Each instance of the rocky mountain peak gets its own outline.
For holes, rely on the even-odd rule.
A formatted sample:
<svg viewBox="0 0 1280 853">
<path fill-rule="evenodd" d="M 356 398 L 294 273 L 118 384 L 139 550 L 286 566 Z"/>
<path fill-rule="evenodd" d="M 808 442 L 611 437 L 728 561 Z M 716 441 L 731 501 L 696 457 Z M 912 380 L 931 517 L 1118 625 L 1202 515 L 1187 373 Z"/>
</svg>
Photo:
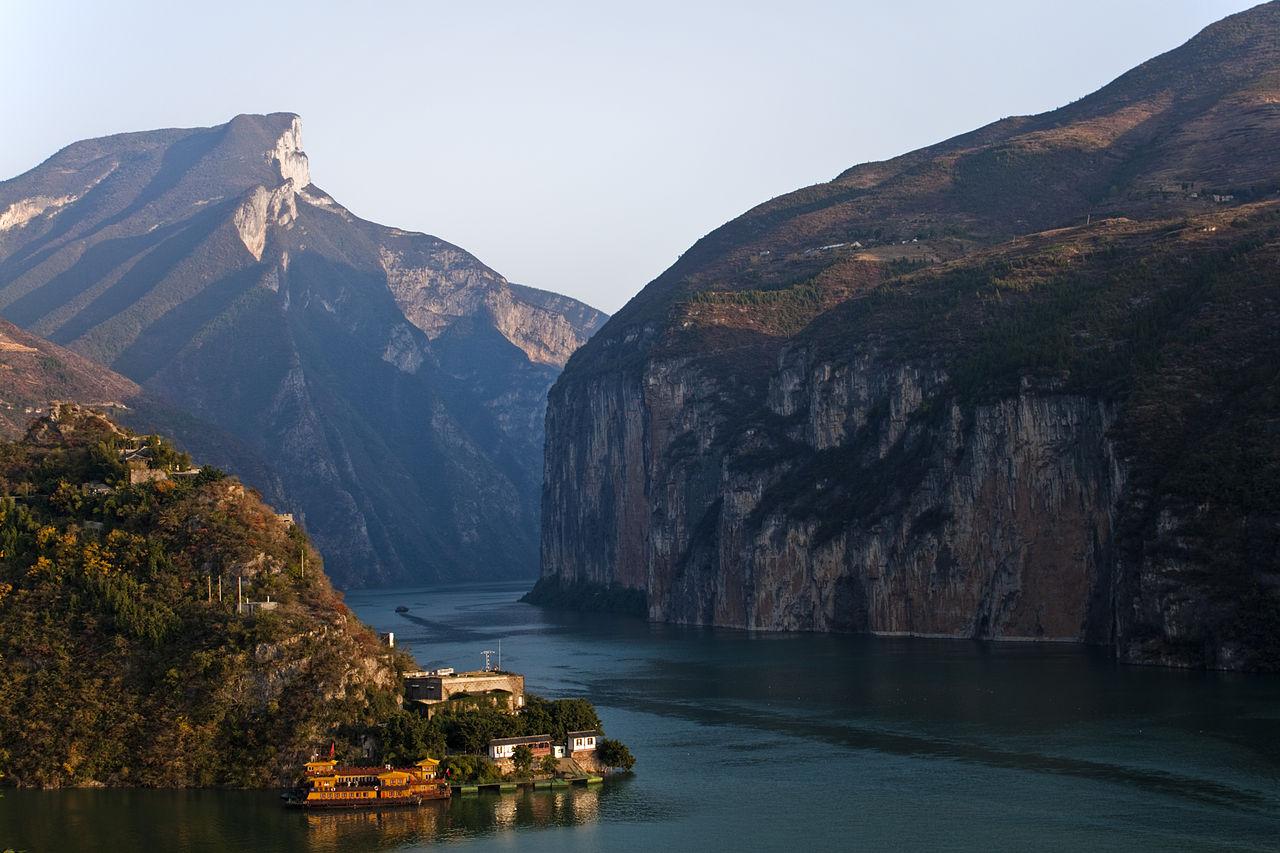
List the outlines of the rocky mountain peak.
<svg viewBox="0 0 1280 853">
<path fill-rule="evenodd" d="M 533 572 L 536 566 L 537 515 L 546 392 L 571 352 L 603 322 L 605 316 L 568 297 L 514 285 L 468 252 L 433 236 L 362 221 L 311 181 L 299 117 L 292 113 L 242 114 L 221 125 L 128 133 L 73 143 L 24 175 L 0 183 L 0 313 L 18 325 L 114 370 L 195 418 L 172 429 L 187 446 L 205 445 L 211 426 L 237 440 L 224 464 L 297 514 L 317 535 L 333 574 L 344 584 Z M 35 372 L 31 389 L 15 408 L 19 415 L 49 399 L 99 399 L 60 392 L 59 384 Z M 38 359 L 15 350 L 14 361 Z"/>
<path fill-rule="evenodd" d="M 302 131 L 301 118 L 295 115 L 286 130 L 277 138 L 275 146 L 270 156 L 279 169 L 281 177 L 286 181 L 292 181 L 296 189 L 300 189 L 310 184 L 309 163 L 307 156 L 302 149 Z"/>
</svg>

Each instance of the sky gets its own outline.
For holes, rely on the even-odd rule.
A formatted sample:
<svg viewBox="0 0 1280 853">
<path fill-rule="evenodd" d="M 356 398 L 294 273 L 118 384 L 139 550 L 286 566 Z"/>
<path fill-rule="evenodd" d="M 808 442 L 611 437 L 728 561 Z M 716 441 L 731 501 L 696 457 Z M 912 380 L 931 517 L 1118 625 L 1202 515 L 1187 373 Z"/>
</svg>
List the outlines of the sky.
<svg viewBox="0 0 1280 853">
<path fill-rule="evenodd" d="M 771 197 L 831 178 L 849 166 L 919 148 L 1006 116 L 1050 110 L 1093 91 L 1132 66 L 1182 43 L 1212 21 L 1255 4 L 1246 0 L 1008 0 L 857 2 L 569 2 L 237 2 L 0 0 L 0 180 L 20 174 L 75 140 L 131 130 L 221 124 L 238 113 L 297 112 L 314 182 L 359 216 L 384 224 L 431 233 L 465 248 L 512 281 L 569 294 L 611 313 L 713 228 Z"/>
</svg>

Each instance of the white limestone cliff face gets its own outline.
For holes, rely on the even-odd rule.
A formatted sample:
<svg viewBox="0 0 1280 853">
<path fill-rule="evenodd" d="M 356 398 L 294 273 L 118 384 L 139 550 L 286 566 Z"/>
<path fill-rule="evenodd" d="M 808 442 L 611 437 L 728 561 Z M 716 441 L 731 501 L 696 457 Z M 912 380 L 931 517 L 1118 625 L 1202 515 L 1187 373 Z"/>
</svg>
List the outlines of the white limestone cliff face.
<svg viewBox="0 0 1280 853">
<path fill-rule="evenodd" d="M 60 208 L 77 200 L 78 196 L 74 195 L 64 195 L 59 197 L 43 196 L 37 196 L 12 203 L 4 211 L 0 212 L 0 232 L 24 226 L 31 221 L 47 213 L 56 214 Z"/>
<path fill-rule="evenodd" d="M 411 374 L 416 373 L 423 363 L 425 356 L 415 337 L 411 332 L 411 328 L 406 323 L 392 327 L 389 331 L 387 343 L 382 357 L 384 361 L 394 365 L 403 372 Z"/>
<path fill-rule="evenodd" d="M 101 172 L 80 186 L 73 192 L 58 194 L 41 193 L 12 202 L 0 212 L 0 233 L 23 227 L 42 216 L 56 216 L 61 210 L 77 201 L 108 177 L 118 168 L 118 163 L 114 160 L 101 167 Z M 75 175 L 63 178 L 62 183 L 75 180 Z"/>
<path fill-rule="evenodd" d="M 295 116 L 290 126 L 278 139 L 270 157 L 277 164 L 282 180 L 291 181 L 299 191 L 311 183 L 308 157 L 302 149 L 302 131 L 300 118 Z"/>
<path fill-rule="evenodd" d="M 770 453 L 777 441 L 726 417 L 724 401 L 733 391 L 686 359 L 653 359 L 639 376 L 609 375 L 553 390 L 548 414 L 542 557 L 544 577 L 644 590 L 651 619 L 770 630 L 838 630 L 910 635 L 1108 641 L 1114 564 L 1111 551 L 1125 470 L 1107 434 L 1117 416 L 1111 407 L 1081 396 L 1031 392 L 982 406 L 942 405 L 946 374 L 912 365 L 886 365 L 869 358 L 850 365 L 815 363 L 801 350 L 784 353 L 769 381 L 768 409 L 785 428 L 786 453 Z"/>
<path fill-rule="evenodd" d="M 266 243 L 269 224 L 288 226 L 297 219 L 296 184 L 290 179 L 280 186 L 270 191 L 261 186 L 255 187 L 238 207 L 233 215 L 233 222 L 243 244 L 255 260 L 261 260 Z"/>
<path fill-rule="evenodd" d="M 412 249 L 385 245 L 379 246 L 379 259 L 384 270 L 391 293 L 407 318 L 431 339 L 435 339 L 457 320 L 474 316 L 483 311 L 489 291 L 503 286 L 504 280 L 473 260 L 469 254 L 444 244 L 429 250 L 427 257 L 412 257 Z"/>
<path fill-rule="evenodd" d="M 458 321 L 480 317 L 489 322 L 534 363 L 561 367 L 603 320 L 602 314 L 561 296 L 562 301 L 577 307 L 577 313 L 589 315 L 584 319 L 568 315 L 574 307 L 556 304 L 550 297 L 543 306 L 521 296 L 505 279 L 482 265 L 467 253 L 438 241 L 429 251 L 385 245 L 379 246 L 379 256 L 390 290 L 407 318 L 431 339 L 435 339 Z"/>
<path fill-rule="evenodd" d="M 271 189 L 261 185 L 254 188 L 233 214 L 233 222 L 242 242 L 255 260 L 261 260 L 267 237 L 268 226 L 273 224 L 286 227 L 297 219 L 297 198 L 303 195 L 303 200 L 315 204 L 320 200 L 303 194 L 304 187 L 310 186 L 309 160 L 302 149 L 301 120 L 295 116 L 290 125 L 277 139 L 274 147 L 266 156 L 278 169 L 282 183 Z"/>
<path fill-rule="evenodd" d="M 522 350 L 532 362 L 563 368 L 571 354 L 587 340 L 594 327 L 583 328 L 564 314 L 519 298 L 508 287 L 490 293 L 485 303 L 499 331 L 510 341 Z"/>
</svg>

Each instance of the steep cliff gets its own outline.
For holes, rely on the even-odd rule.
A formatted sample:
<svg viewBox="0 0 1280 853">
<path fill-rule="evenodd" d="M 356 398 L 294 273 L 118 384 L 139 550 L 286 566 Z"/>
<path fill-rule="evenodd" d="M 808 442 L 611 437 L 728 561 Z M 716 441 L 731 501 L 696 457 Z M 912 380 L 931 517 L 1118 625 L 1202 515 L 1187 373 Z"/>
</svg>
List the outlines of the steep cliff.
<svg viewBox="0 0 1280 853">
<path fill-rule="evenodd" d="M 1076 640 L 1112 644 L 1122 660 L 1226 668 L 1280 667 L 1280 285 L 1280 213 L 1280 5 L 1268 4 L 1210 27 L 1196 38 L 1061 111 L 1004 121 L 890 162 L 855 167 L 833 181 L 764 204 L 702 239 L 575 354 L 550 394 L 543 503 L 542 576 L 531 600 L 637 603 L 654 619 L 769 629 L 836 630 L 939 636 Z"/>
<path fill-rule="evenodd" d="M 24 175 L 0 184 L 0 313 L 22 326 L 116 371 L 185 416 L 163 423 L 186 446 L 204 452 L 210 424 L 238 441 L 267 467 L 239 467 L 244 456 L 214 457 L 308 523 L 339 584 L 529 575 L 536 568 L 538 499 L 545 393 L 568 357 L 603 321 L 603 315 L 574 300 L 511 284 L 465 251 L 436 238 L 362 221 L 312 183 L 297 115 L 240 116 L 219 127 L 133 133 L 75 143 Z"/>
</svg>

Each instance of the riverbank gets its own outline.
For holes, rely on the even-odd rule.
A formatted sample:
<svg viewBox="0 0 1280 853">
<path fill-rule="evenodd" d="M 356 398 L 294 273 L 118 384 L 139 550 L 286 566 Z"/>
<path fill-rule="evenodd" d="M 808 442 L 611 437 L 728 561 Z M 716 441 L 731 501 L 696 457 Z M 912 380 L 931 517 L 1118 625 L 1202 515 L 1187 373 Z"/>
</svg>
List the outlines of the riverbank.
<svg viewBox="0 0 1280 853">
<path fill-rule="evenodd" d="M 1280 678 L 1123 666 L 1087 647 L 745 632 L 671 626 L 612 616 L 540 610 L 517 602 L 528 586 L 512 585 L 351 592 L 347 605 L 379 631 L 394 630 L 425 667 L 481 658 L 476 652 L 503 643 L 503 666 L 526 673 L 535 694 L 591 696 L 611 735 L 628 743 L 642 761 L 642 771 L 601 785 L 460 796 L 427 807 L 382 813 L 309 814 L 281 809 L 276 792 L 119 790 L 5 791 L 0 803 L 0 846 L 36 851 L 169 850 L 180 844 L 209 853 L 331 853 L 338 850 L 430 851 L 441 842 L 483 853 L 519 848 L 522 853 L 715 849 L 731 842 L 741 851 L 789 850 L 802 832 L 809 850 L 864 849 L 1095 851 L 1269 851 L 1280 834 Z M 393 612 L 407 602 L 417 622 Z"/>
<path fill-rule="evenodd" d="M 469 784 L 455 784 L 450 786 L 454 796 L 473 794 L 493 794 L 516 793 L 520 791 L 549 790 L 604 784 L 605 776 L 585 775 L 570 777 L 553 777 L 515 781 L 505 781 Z"/>
</svg>

